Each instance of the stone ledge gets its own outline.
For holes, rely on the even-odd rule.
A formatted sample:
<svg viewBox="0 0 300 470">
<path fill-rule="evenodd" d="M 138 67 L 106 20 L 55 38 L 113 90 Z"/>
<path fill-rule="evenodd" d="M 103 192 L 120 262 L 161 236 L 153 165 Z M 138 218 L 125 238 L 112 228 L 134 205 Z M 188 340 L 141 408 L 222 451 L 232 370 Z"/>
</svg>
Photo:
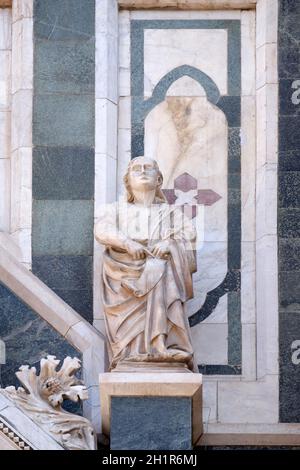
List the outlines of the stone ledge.
<svg viewBox="0 0 300 470">
<path fill-rule="evenodd" d="M 199 440 L 195 446 L 267 446 L 300 446 L 300 434 L 269 434 L 251 433 L 247 434 L 229 433 L 222 433 L 218 434 L 210 433 L 204 433 Z"/>
<path fill-rule="evenodd" d="M 250 9 L 255 9 L 257 1 L 255 0 L 185 0 L 118 0 L 119 8 L 122 9 L 168 9 L 191 10 L 201 10 L 234 9 L 241 9 L 245 10 Z"/>
</svg>

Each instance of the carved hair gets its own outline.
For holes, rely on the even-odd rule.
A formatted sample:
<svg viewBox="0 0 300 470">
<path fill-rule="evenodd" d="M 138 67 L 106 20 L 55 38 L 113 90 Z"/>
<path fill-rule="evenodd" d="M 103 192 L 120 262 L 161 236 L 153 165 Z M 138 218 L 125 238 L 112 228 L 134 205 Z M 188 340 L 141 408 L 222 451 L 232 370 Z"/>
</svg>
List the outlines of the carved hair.
<svg viewBox="0 0 300 470">
<path fill-rule="evenodd" d="M 127 202 L 132 203 L 134 202 L 134 197 L 129 181 L 129 174 L 134 163 L 136 163 L 137 159 L 144 158 L 144 156 L 139 156 L 134 158 L 130 161 L 128 165 L 126 174 L 124 176 L 123 180 L 126 188 L 127 196 Z M 155 197 L 155 202 L 167 202 L 167 200 L 164 194 L 161 189 L 161 187 L 163 183 L 163 176 L 160 170 L 156 160 L 149 158 L 154 164 L 154 168 L 157 169 L 159 182 L 156 188 Z"/>
</svg>

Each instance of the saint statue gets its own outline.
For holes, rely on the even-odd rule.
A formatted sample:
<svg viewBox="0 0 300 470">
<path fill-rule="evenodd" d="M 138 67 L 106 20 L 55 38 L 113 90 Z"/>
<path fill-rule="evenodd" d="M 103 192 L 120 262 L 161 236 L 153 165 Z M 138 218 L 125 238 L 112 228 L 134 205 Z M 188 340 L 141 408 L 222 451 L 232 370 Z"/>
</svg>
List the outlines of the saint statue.
<svg viewBox="0 0 300 470">
<path fill-rule="evenodd" d="M 126 188 L 126 197 L 122 200 L 105 206 L 95 228 L 95 236 L 97 241 L 105 246 L 103 257 L 102 290 L 104 313 L 110 364 L 110 371 L 165 371 L 196 372 L 193 355 L 189 326 L 185 310 L 185 302 L 193 297 L 192 273 L 196 272 L 196 264 L 194 246 L 196 238 L 196 232 L 190 219 L 185 216 L 182 206 L 169 205 L 162 191 L 163 177 L 155 160 L 144 157 L 137 157 L 130 161 L 124 180 Z"/>
</svg>

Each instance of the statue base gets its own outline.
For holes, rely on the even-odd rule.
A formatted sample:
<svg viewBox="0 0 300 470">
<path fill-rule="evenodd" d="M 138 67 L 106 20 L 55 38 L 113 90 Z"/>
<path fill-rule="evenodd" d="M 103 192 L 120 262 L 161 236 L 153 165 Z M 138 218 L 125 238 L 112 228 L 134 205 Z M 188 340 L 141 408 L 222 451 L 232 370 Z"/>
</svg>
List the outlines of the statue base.
<svg viewBox="0 0 300 470">
<path fill-rule="evenodd" d="M 202 375 L 190 372 L 168 373 L 166 369 L 158 374 L 147 372 L 123 373 L 122 371 L 100 374 L 100 390 L 102 425 L 102 432 L 110 438 L 110 449 L 115 450 L 191 450 L 202 434 Z"/>
<path fill-rule="evenodd" d="M 124 361 L 118 363 L 116 367 L 111 372 L 123 372 L 123 373 L 127 372 L 142 373 L 142 372 L 149 373 L 192 373 L 192 372 L 185 363 L 175 362 L 138 362 L 128 361 L 124 360 Z"/>
</svg>

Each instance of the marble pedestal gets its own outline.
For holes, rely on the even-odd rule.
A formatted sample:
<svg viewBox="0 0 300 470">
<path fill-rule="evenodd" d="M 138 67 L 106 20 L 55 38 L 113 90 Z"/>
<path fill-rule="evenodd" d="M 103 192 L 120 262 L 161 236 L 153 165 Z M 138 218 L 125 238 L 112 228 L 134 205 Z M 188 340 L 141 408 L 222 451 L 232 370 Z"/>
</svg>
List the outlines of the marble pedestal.
<svg viewBox="0 0 300 470">
<path fill-rule="evenodd" d="M 142 373 L 138 372 L 132 373 L 113 372 L 100 374 L 100 393 L 103 434 L 110 437 L 110 446 L 112 450 L 191 450 L 202 434 L 202 375 L 191 373 Z"/>
</svg>

